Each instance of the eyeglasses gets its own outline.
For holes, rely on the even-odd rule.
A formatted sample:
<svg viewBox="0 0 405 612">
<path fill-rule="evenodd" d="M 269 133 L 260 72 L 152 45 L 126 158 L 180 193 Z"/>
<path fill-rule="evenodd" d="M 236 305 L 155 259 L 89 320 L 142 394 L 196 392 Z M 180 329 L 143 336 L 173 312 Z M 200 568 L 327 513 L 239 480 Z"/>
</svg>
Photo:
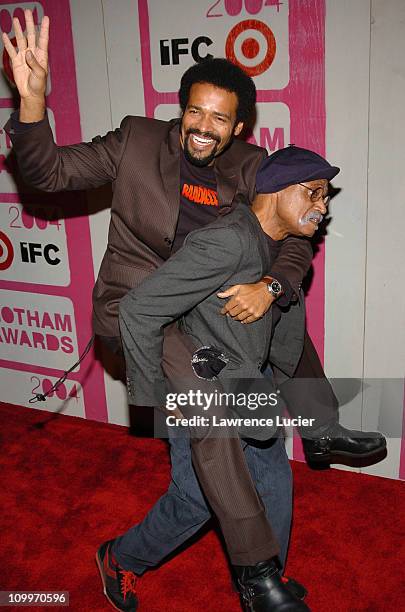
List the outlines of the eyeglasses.
<svg viewBox="0 0 405 612">
<path fill-rule="evenodd" d="M 324 189 L 323 187 L 319 187 L 313 190 L 304 184 L 300 183 L 298 183 L 300 186 L 305 187 L 309 192 L 310 190 L 310 194 L 309 196 L 312 202 L 314 203 L 322 199 L 325 206 L 327 206 L 329 202 L 330 198 L 330 196 L 324 194 Z"/>
</svg>

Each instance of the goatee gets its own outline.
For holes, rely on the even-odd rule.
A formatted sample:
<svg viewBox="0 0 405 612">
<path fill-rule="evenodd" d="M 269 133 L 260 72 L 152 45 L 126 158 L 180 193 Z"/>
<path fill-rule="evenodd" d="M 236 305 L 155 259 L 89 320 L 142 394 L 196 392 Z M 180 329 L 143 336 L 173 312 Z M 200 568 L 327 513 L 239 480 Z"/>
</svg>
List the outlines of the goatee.
<svg viewBox="0 0 405 612">
<path fill-rule="evenodd" d="M 198 167 L 202 167 L 210 165 L 213 161 L 217 153 L 218 147 L 220 143 L 220 138 L 215 134 L 208 132 L 202 132 L 194 128 L 190 128 L 186 133 L 184 144 L 184 154 L 188 162 Z M 204 157 L 199 157 L 193 154 L 189 148 L 189 144 L 190 136 L 194 134 L 204 137 L 210 138 L 216 142 L 215 146 L 210 154 Z"/>
<path fill-rule="evenodd" d="M 193 165 L 199 167 L 204 167 L 210 165 L 214 160 L 216 155 L 217 147 L 214 147 L 213 151 L 206 157 L 200 158 L 193 156 L 187 146 L 187 140 L 184 147 L 184 154 L 187 161 Z"/>
</svg>

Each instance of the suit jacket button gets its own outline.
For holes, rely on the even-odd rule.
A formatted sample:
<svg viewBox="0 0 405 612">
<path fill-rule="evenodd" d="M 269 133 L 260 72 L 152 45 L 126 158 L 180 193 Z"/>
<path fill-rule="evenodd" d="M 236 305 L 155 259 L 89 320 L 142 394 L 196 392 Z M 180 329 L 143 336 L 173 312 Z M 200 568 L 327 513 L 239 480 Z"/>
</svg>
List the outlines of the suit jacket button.
<svg viewBox="0 0 405 612">
<path fill-rule="evenodd" d="M 168 245 L 171 245 L 172 244 L 172 240 L 168 237 L 165 237 L 164 240 Z"/>
</svg>

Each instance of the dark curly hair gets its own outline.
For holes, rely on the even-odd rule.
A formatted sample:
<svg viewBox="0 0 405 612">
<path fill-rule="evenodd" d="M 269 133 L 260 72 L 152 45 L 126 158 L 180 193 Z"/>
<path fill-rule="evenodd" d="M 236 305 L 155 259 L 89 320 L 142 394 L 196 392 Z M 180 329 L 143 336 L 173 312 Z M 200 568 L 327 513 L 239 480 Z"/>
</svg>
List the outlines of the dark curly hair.
<svg viewBox="0 0 405 612">
<path fill-rule="evenodd" d="M 191 86 L 196 83 L 207 83 L 230 92 L 235 93 L 238 99 L 237 118 L 237 122 L 245 122 L 249 117 L 253 111 L 256 100 L 256 87 L 251 77 L 246 74 L 243 70 L 225 58 L 208 58 L 192 66 L 183 74 L 180 85 L 179 94 L 179 101 L 183 113 L 188 103 Z"/>
</svg>

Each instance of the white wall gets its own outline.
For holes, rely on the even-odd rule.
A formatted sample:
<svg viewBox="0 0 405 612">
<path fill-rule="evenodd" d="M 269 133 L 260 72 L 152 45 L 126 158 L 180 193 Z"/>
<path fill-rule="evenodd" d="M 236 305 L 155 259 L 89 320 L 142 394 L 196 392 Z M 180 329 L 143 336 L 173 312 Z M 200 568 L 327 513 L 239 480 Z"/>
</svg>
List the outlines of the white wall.
<svg viewBox="0 0 405 612">
<path fill-rule="evenodd" d="M 394 432 L 401 432 L 404 395 L 403 379 L 405 368 L 405 276 L 404 272 L 405 256 L 405 195 L 404 150 L 405 128 L 404 116 L 405 100 L 405 3 L 401 0 L 372 0 L 370 73 L 369 167 L 366 264 L 364 374 L 366 378 L 400 379 L 398 383 L 387 383 L 381 394 L 382 426 L 386 422 Z M 397 435 L 390 440 L 389 456 L 383 464 L 368 469 L 368 473 L 376 473 L 391 477 L 397 477 L 400 452 L 400 440 Z M 372 402 L 365 402 L 364 409 L 366 415 L 373 410 Z"/>
<path fill-rule="evenodd" d="M 331 160 L 342 166 L 342 171 L 334 182 L 343 190 L 331 205 L 333 219 L 326 242 L 326 271 L 325 368 L 330 377 L 377 379 L 403 379 L 405 360 L 405 301 L 403 264 L 405 260 L 404 237 L 404 191 L 403 154 L 405 85 L 403 60 L 405 49 L 405 3 L 401 0 L 345 0 L 338 2 L 328 0 L 327 6 L 326 53 L 327 129 L 327 152 Z M 384 387 L 361 394 L 342 408 L 342 423 L 369 429 L 381 426 L 389 435 L 389 453 L 385 461 L 363 471 L 398 478 L 403 408 L 403 382 L 387 382 Z M 376 382 L 367 380 L 374 387 Z"/>
</svg>

